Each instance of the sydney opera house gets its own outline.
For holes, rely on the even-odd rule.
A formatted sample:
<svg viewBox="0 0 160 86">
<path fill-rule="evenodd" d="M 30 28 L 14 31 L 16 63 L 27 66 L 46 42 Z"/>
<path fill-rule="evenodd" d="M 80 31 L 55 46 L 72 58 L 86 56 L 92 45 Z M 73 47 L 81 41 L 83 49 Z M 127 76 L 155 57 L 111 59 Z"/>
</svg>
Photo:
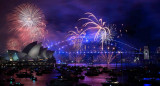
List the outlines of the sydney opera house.
<svg viewBox="0 0 160 86">
<path fill-rule="evenodd" d="M 43 48 L 42 43 L 34 42 L 33 42 L 29 44 L 21 51 L 12 50 L 8 50 L 4 59 L 5 61 L 14 62 L 27 62 L 25 61 L 30 62 L 36 62 L 40 61 L 43 62 L 47 62 L 56 63 L 56 61 L 53 55 L 54 51 L 47 50 L 47 48 Z"/>
</svg>

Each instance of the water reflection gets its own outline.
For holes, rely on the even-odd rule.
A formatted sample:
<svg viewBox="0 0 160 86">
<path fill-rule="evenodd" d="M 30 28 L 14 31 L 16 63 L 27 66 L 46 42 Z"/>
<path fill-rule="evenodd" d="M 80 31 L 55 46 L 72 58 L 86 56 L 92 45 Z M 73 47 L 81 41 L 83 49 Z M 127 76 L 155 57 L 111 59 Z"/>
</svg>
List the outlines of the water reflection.
<svg viewBox="0 0 160 86">
<path fill-rule="evenodd" d="M 52 70 L 54 71 L 50 74 L 44 74 L 41 76 L 37 76 L 35 72 L 33 72 L 33 76 L 37 77 L 37 81 L 33 80 L 32 80 L 29 78 L 17 78 L 17 77 L 14 73 L 13 79 L 14 77 L 16 82 L 20 82 L 21 83 L 25 85 L 23 86 L 46 86 L 48 82 L 49 84 L 50 80 L 55 79 L 57 79 L 57 76 L 61 75 L 55 70 Z M 106 78 L 110 78 L 112 76 L 110 76 L 106 73 L 101 73 L 103 74 L 99 74 L 98 76 L 85 76 L 84 80 L 79 79 L 79 82 L 77 83 L 85 83 L 92 86 L 102 86 L 102 84 L 100 83 L 106 82 Z M 104 64 L 97 64 L 92 66 L 100 66 L 105 67 L 108 65 Z M 116 66 L 115 64 L 111 64 L 110 67 L 111 69 L 116 67 Z M 87 66 L 89 65 L 83 64 L 75 64 L 78 66 Z M 18 71 L 21 72 L 26 72 L 26 69 L 22 69 L 24 70 Z M 84 71 L 83 70 L 82 75 L 85 75 L 86 71 Z M 70 66 L 74 66 L 74 64 L 69 64 Z M 118 67 L 120 67 L 119 63 L 117 66 Z M 12 82 L 9 83 L 12 84 Z M 8 78 L 10 78 L 9 76 Z"/>
<path fill-rule="evenodd" d="M 151 86 L 151 84 L 144 84 L 144 86 Z"/>
</svg>

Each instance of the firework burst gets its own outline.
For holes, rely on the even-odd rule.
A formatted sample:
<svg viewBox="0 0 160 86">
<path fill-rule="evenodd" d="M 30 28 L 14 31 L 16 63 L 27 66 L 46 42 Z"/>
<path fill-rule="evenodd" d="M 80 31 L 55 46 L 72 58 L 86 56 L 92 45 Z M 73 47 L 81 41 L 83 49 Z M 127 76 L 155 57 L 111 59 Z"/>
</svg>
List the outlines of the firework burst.
<svg viewBox="0 0 160 86">
<path fill-rule="evenodd" d="M 78 51 L 82 45 L 83 40 L 83 36 L 87 35 L 86 34 L 84 30 L 82 29 L 79 30 L 77 27 L 75 27 L 76 31 L 71 31 L 67 32 L 70 34 L 67 36 L 70 36 L 70 38 L 73 42 L 74 44 L 74 46 Z"/>
<path fill-rule="evenodd" d="M 19 50 L 17 51 L 21 50 L 21 46 L 20 48 L 21 44 L 18 39 L 14 38 L 12 38 L 8 40 L 7 45 L 7 49 L 12 50 Z"/>
<path fill-rule="evenodd" d="M 111 53 L 105 54 L 107 53 L 103 54 L 102 53 L 101 58 L 106 59 L 108 65 L 120 54 L 118 53 L 119 54 Z"/>
<path fill-rule="evenodd" d="M 82 25 L 85 27 L 88 26 L 89 26 L 87 29 L 84 31 L 92 29 L 97 29 L 97 31 L 95 35 L 94 40 L 100 39 L 102 44 L 102 51 L 103 49 L 103 43 L 109 41 L 113 40 L 112 39 L 112 36 L 110 28 L 105 25 L 107 23 L 102 21 L 104 20 L 100 19 L 97 19 L 96 16 L 95 17 L 92 13 L 86 12 L 88 13 L 84 13 L 88 15 L 88 18 L 81 18 L 78 20 L 87 20 L 89 21 Z M 88 25 L 92 25 L 94 26 L 90 26 Z"/>
<path fill-rule="evenodd" d="M 12 13 L 8 15 L 8 20 L 10 24 L 10 29 L 11 33 L 12 31 L 18 34 L 21 39 L 21 41 L 25 43 L 28 42 L 38 41 L 44 39 L 45 37 L 46 29 L 45 31 L 46 23 L 45 18 L 41 10 L 35 5 L 27 3 L 28 4 L 22 4 L 16 7 Z"/>
</svg>

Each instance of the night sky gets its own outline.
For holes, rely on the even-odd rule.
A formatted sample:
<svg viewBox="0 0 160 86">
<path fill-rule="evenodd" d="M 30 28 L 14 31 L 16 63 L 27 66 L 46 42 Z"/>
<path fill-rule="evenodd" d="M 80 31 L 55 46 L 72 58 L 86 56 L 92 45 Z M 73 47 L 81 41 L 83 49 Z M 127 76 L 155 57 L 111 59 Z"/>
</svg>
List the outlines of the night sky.
<svg viewBox="0 0 160 86">
<path fill-rule="evenodd" d="M 66 35 L 68 31 L 72 29 L 73 31 L 74 26 L 80 26 L 80 25 L 77 20 L 80 18 L 85 17 L 84 13 L 89 12 L 93 13 L 94 14 L 99 18 L 103 18 L 103 20 L 110 24 L 118 24 L 116 25 L 124 24 L 124 28 L 128 29 L 127 38 L 126 40 L 133 45 L 137 47 L 142 47 L 145 45 L 153 46 L 155 47 L 160 45 L 160 1 L 158 0 L 0 0 L 0 43 L 0 47 L 1 49 L 5 49 L 7 40 L 11 37 L 15 37 L 16 39 L 16 35 L 13 33 L 9 33 L 8 30 L 8 23 L 6 19 L 6 16 L 17 6 L 24 3 L 32 3 L 38 6 L 43 12 L 46 18 L 47 24 L 47 25 L 46 29 L 52 33 L 51 35 L 50 33 L 50 39 L 55 40 L 61 40 L 65 39 L 63 35 Z"/>
</svg>

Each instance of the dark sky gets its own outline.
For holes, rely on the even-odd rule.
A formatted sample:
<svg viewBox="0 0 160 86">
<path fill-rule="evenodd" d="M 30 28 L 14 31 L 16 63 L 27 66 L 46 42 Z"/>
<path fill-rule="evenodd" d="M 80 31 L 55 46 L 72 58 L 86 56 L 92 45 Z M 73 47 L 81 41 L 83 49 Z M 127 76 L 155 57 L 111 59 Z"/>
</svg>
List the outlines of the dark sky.
<svg viewBox="0 0 160 86">
<path fill-rule="evenodd" d="M 5 48 L 6 41 L 12 36 L 15 36 L 11 33 L 8 33 L 8 28 L 6 18 L 7 14 L 11 12 L 17 6 L 21 4 L 29 2 L 30 3 L 36 4 L 42 10 L 45 15 L 47 22 L 47 29 L 53 33 L 54 37 L 65 39 L 63 35 L 76 25 L 79 26 L 79 24 L 77 20 L 82 17 L 85 17 L 84 13 L 86 12 L 90 12 L 94 14 L 99 18 L 103 18 L 104 21 L 106 21 L 111 24 L 115 24 L 119 25 L 120 24 L 124 24 L 124 28 L 128 29 L 127 37 L 129 42 L 139 47 L 138 44 L 141 44 L 141 46 L 146 45 L 155 46 L 159 46 L 160 44 L 160 0 L 0 0 L 0 40 L 1 48 Z"/>
</svg>

